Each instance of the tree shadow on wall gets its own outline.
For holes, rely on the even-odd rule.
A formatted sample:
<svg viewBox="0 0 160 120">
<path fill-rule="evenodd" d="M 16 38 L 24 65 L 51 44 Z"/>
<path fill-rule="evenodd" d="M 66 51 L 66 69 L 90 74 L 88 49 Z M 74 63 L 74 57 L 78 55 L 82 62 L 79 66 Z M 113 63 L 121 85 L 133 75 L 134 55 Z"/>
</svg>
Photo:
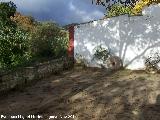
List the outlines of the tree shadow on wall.
<svg viewBox="0 0 160 120">
<path fill-rule="evenodd" d="M 101 44 L 111 49 L 111 52 L 122 59 L 124 62 L 124 67 L 126 67 L 131 64 L 135 62 L 139 62 L 139 59 L 143 60 L 147 57 L 148 53 L 151 54 L 152 52 L 160 50 L 159 45 L 160 47 L 160 26 L 159 28 L 160 22 L 160 18 L 152 16 L 138 16 L 128 17 L 127 15 L 123 15 L 123 16 L 114 17 L 112 18 L 108 18 L 104 20 L 95 21 L 87 24 L 84 24 L 77 26 L 75 34 L 76 45 L 75 47 L 76 51 L 74 52 L 77 52 L 85 56 L 85 58 L 89 60 L 92 58 L 93 52 L 93 48 Z"/>
</svg>

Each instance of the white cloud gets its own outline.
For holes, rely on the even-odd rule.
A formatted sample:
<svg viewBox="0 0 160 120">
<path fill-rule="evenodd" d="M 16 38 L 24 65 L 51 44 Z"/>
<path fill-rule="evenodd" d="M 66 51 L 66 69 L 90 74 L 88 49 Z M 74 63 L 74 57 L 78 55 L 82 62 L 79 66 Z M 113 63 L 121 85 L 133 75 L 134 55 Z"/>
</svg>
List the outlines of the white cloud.
<svg viewBox="0 0 160 120">
<path fill-rule="evenodd" d="M 73 4 L 73 2 L 70 2 L 69 7 L 72 12 L 74 12 L 75 16 L 75 17 L 79 18 L 79 21 L 84 22 L 85 22 L 96 19 L 101 18 L 104 16 L 103 12 L 97 9 L 95 9 L 92 11 L 85 10 L 87 9 L 85 7 L 85 9 L 78 6 L 75 6 L 78 4 Z"/>
<path fill-rule="evenodd" d="M 79 23 L 88 21 L 102 18 L 104 15 L 105 8 L 104 10 L 102 7 L 94 5 L 92 5 L 91 0 L 10 0 L 13 1 L 17 6 L 17 10 L 26 15 L 30 15 L 35 17 L 36 19 L 41 21 L 42 20 L 48 21 L 49 20 L 53 20 L 63 25 L 66 24 L 77 23 L 77 22 Z M 11 1 L 9 0 L 2 0 L 5 1 Z"/>
</svg>

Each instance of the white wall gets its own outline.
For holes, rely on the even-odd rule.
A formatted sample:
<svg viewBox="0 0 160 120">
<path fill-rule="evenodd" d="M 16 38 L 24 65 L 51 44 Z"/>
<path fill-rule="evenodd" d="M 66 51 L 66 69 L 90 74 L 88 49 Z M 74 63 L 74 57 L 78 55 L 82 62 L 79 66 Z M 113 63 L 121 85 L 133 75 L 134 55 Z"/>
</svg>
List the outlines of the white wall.
<svg viewBox="0 0 160 120">
<path fill-rule="evenodd" d="M 77 53 L 81 55 L 88 61 L 90 67 L 91 66 L 98 66 L 98 65 L 97 61 L 90 61 L 93 57 L 94 51 L 93 49 L 98 45 L 102 44 L 107 47 L 111 50 L 111 52 L 120 57 L 123 61 L 124 66 L 125 66 L 130 69 L 143 69 L 144 67 L 144 62 L 145 58 L 146 58 L 155 52 L 160 50 L 160 5 L 157 5 L 153 6 L 148 7 L 150 8 L 145 8 L 143 11 L 143 16 L 140 16 L 128 17 L 128 15 L 118 16 L 119 17 L 108 18 L 104 20 L 100 20 L 84 24 L 82 24 L 75 26 L 74 43 L 74 49 L 75 59 Z"/>
</svg>

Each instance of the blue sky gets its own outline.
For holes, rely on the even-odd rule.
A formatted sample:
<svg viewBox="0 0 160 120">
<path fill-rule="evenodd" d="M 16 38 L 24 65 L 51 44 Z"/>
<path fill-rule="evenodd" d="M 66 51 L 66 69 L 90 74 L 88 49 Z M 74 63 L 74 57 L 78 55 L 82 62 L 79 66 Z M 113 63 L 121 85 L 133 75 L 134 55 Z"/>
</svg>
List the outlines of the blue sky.
<svg viewBox="0 0 160 120">
<path fill-rule="evenodd" d="M 54 21 L 60 24 L 60 25 L 64 25 L 74 23 L 80 23 L 98 19 L 103 18 L 105 12 L 105 8 L 101 7 L 102 6 L 92 5 L 92 4 L 91 0 L 2 0 L 5 1 L 13 1 L 17 6 L 17 10 L 23 14 L 33 16 L 36 20 L 41 21 Z"/>
</svg>

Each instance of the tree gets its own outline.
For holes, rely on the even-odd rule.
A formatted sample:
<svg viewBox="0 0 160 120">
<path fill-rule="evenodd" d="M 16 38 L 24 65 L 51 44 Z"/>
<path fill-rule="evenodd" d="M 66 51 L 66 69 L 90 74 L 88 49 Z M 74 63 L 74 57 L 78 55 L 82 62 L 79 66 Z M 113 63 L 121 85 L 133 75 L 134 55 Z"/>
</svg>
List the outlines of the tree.
<svg viewBox="0 0 160 120">
<path fill-rule="evenodd" d="M 27 33 L 26 33 L 23 31 L 19 29 L 14 30 L 16 31 L 11 31 L 13 30 L 11 29 L 10 28 L 8 33 L 2 32 L 4 31 L 0 31 L 0 67 L 2 68 L 6 68 L 16 66 L 19 64 L 20 64 L 26 59 L 27 59 L 28 56 L 29 58 L 27 51 L 28 46 L 27 41 L 28 43 L 28 38 Z"/>
<path fill-rule="evenodd" d="M 135 14 L 140 14 L 142 10 L 145 6 L 148 6 L 152 4 L 156 4 L 160 3 L 160 0 L 115 0 L 111 2 L 111 0 L 92 0 L 92 4 L 95 3 L 97 4 L 95 5 L 100 5 L 105 7 L 107 9 L 105 10 L 110 10 L 112 6 L 118 3 L 119 4 L 123 5 L 127 7 L 131 7 L 132 8 L 132 12 Z"/>
<path fill-rule="evenodd" d="M 120 5 L 113 5 L 109 11 L 107 12 L 106 17 L 112 17 L 122 15 L 124 14 L 133 15 L 132 8 L 128 6 Z"/>
<path fill-rule="evenodd" d="M 133 8 L 133 10 L 134 14 L 138 14 L 141 13 L 142 9 L 146 6 L 148 6 L 152 4 L 156 4 L 160 3 L 160 0 L 140 0 L 140 2 L 139 0 Z"/>
<path fill-rule="evenodd" d="M 11 16 L 11 20 L 15 22 L 16 23 L 18 27 L 24 29 L 26 31 L 31 31 L 35 29 L 36 23 L 35 19 L 33 17 L 29 16 L 25 16 L 18 12 L 16 12 L 12 18 Z"/>
<path fill-rule="evenodd" d="M 15 66 L 21 62 L 22 62 L 22 59 L 25 60 L 27 55 L 26 50 L 28 45 L 26 43 L 28 38 L 27 33 L 22 30 L 18 29 L 16 23 L 10 19 L 11 15 L 13 17 L 16 11 L 16 5 L 12 2 L 1 2 L 0 5 L 0 68 L 4 68 L 11 67 Z"/>
<path fill-rule="evenodd" d="M 112 6 L 113 5 L 114 5 L 118 3 L 125 6 L 129 6 L 134 7 L 136 3 L 138 0 L 92 0 L 92 4 L 95 3 L 97 4 L 95 5 L 100 5 L 106 8 L 106 10 L 110 10 Z"/>
<path fill-rule="evenodd" d="M 10 26 L 15 27 L 15 23 L 11 21 L 10 17 L 13 16 L 14 16 L 14 15 L 16 11 L 16 6 L 13 2 L 9 1 L 11 2 L 0 2 L 0 18 L 1 26 L 3 24 L 5 26 Z"/>
<path fill-rule="evenodd" d="M 54 23 L 50 22 L 43 22 L 36 26 L 36 27 L 35 31 L 31 33 L 30 42 L 30 49 L 33 56 L 38 58 L 47 57 L 57 57 L 65 55 L 64 51 L 65 52 L 68 46 L 68 33 L 64 30 Z"/>
</svg>

